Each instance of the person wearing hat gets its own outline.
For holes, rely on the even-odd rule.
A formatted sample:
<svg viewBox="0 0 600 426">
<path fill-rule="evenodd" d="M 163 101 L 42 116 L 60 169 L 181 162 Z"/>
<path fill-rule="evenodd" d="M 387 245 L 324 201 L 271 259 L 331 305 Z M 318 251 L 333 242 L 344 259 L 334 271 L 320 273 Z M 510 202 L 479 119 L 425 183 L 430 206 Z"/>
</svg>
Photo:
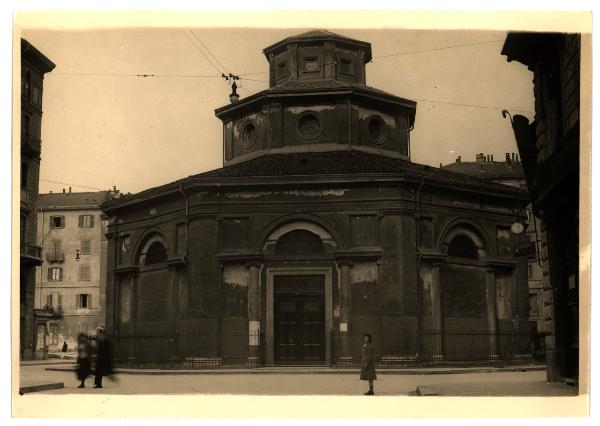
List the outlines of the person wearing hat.
<svg viewBox="0 0 600 426">
<path fill-rule="evenodd" d="M 102 380 L 103 376 L 108 376 L 112 374 L 112 359 L 110 343 L 104 333 L 104 328 L 100 326 L 96 330 L 96 354 L 94 388 L 102 388 Z"/>
</svg>

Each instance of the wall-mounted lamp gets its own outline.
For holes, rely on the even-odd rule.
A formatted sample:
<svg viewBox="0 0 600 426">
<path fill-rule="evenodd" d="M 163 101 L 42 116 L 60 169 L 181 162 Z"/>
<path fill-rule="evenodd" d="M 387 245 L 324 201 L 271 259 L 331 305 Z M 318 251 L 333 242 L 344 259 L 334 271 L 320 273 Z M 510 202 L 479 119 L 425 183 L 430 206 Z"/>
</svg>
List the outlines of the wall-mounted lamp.
<svg viewBox="0 0 600 426">
<path fill-rule="evenodd" d="M 80 251 L 78 248 L 76 251 L 76 257 L 75 259 L 78 263 L 80 259 Z"/>
</svg>

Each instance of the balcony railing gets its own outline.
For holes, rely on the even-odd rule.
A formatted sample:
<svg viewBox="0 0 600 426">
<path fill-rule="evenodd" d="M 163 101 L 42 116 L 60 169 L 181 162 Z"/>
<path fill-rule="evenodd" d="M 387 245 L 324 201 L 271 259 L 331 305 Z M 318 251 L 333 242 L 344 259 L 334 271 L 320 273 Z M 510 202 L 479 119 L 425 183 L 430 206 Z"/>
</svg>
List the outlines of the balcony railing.
<svg viewBox="0 0 600 426">
<path fill-rule="evenodd" d="M 64 262 L 65 256 L 63 251 L 56 250 L 52 250 L 46 253 L 46 260 L 49 262 L 60 263 Z"/>
<path fill-rule="evenodd" d="M 41 153 L 41 140 L 37 137 L 26 133 L 21 136 L 21 149 L 23 153 L 37 155 Z"/>
<path fill-rule="evenodd" d="M 22 256 L 33 257 L 31 258 L 41 259 L 42 257 L 42 247 L 37 246 L 28 244 L 21 244 L 20 249 L 20 253 Z"/>
</svg>

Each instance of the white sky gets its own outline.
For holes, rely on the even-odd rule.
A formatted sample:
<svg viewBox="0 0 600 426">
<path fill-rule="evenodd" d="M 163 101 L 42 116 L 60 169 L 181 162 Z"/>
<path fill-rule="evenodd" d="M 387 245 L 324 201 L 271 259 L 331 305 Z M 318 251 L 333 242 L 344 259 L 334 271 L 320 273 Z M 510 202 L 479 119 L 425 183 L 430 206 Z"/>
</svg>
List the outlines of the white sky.
<svg viewBox="0 0 600 426">
<path fill-rule="evenodd" d="M 74 191 L 85 191 L 87 187 L 105 189 L 115 185 L 124 192 L 134 192 L 222 166 L 222 123 L 213 115 L 215 109 L 228 103 L 229 88 L 200 51 L 208 55 L 207 48 L 228 71 L 242 76 L 241 97 L 268 88 L 267 62 L 261 50 L 274 42 L 311 28 L 281 29 L 192 29 L 196 38 L 184 29 L 139 29 L 70 30 L 25 30 L 22 35 L 56 64 L 55 70 L 45 76 L 44 89 L 40 192 L 59 191 L 70 184 Z M 454 31 L 331 29 L 336 33 L 372 43 L 374 61 L 367 65 L 367 84 L 399 96 L 418 101 L 415 128 L 411 135 L 412 161 L 436 166 L 453 161 L 459 155 L 472 162 L 477 151 L 494 155 L 495 160 L 501 160 L 506 152 L 517 152 L 510 122 L 502 117 L 501 108 L 533 117 L 532 74 L 520 62 L 509 63 L 500 53 L 506 33 L 494 31 Z M 144 78 L 125 76 L 132 74 L 153 74 L 164 76 Z M 377 56 L 422 51 L 383 58 Z M 479 105 L 483 108 L 448 104 Z M 76 74 L 120 74 L 106 76 Z"/>
</svg>

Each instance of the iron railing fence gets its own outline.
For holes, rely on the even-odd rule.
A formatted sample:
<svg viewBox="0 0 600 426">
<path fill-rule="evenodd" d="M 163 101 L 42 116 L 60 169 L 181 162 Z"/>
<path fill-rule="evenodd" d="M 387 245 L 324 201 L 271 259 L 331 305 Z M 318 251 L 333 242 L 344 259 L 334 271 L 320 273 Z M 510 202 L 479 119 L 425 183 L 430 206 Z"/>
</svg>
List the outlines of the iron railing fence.
<svg viewBox="0 0 600 426">
<path fill-rule="evenodd" d="M 446 330 L 442 332 L 434 330 L 428 330 L 418 333 L 371 333 L 373 340 L 373 351 L 377 365 L 384 366 L 472 366 L 486 364 L 493 364 L 497 365 L 529 363 L 541 361 L 540 354 L 533 343 L 539 336 L 529 333 L 505 332 Z M 351 354 L 345 358 L 345 365 L 359 365 L 362 351 L 364 333 L 348 335 Z M 335 339 L 334 347 L 341 347 L 343 336 L 338 334 Z M 339 349 L 332 352 L 339 355 Z M 349 357 L 352 361 L 348 362 Z"/>
<path fill-rule="evenodd" d="M 443 331 L 427 330 L 420 333 L 371 333 L 373 338 L 373 350 L 377 366 L 385 367 L 463 366 L 493 365 L 497 366 L 538 362 L 544 361 L 534 343 L 541 335 L 531 333 L 447 330 Z M 243 334 L 227 335 L 190 334 L 175 335 L 117 336 L 113 337 L 115 362 L 117 366 L 141 368 L 204 368 L 259 367 L 264 365 L 266 346 L 264 336 Z M 348 353 L 344 353 L 343 334 L 332 333 L 331 346 L 331 365 L 339 367 L 356 367 L 360 365 L 363 333 L 346 334 Z"/>
<path fill-rule="evenodd" d="M 115 364 L 123 366 L 146 368 L 160 367 L 193 369 L 194 368 L 246 367 L 256 367 L 260 365 L 261 357 L 260 353 L 259 336 L 251 336 L 247 334 L 229 335 L 221 335 L 181 334 L 179 335 L 122 336 L 115 337 Z"/>
</svg>

